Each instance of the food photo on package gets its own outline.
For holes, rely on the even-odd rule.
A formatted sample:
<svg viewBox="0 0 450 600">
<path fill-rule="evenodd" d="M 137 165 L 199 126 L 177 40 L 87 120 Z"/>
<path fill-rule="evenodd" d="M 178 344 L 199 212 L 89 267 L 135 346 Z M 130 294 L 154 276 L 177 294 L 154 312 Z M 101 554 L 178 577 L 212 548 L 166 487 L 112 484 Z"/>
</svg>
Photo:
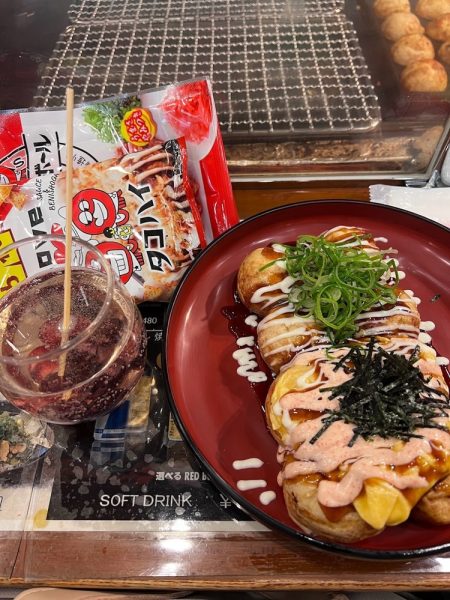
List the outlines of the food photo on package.
<svg viewBox="0 0 450 600">
<path fill-rule="evenodd" d="M 73 198 L 72 234 L 96 246 L 109 260 L 117 275 L 137 300 L 167 301 L 181 277 L 203 247 L 238 221 L 219 127 L 210 85 L 207 80 L 197 80 L 152 91 L 82 105 L 74 109 Z M 33 110 L 0 112 L 0 240 L 3 245 L 34 235 L 49 234 L 64 234 L 66 229 L 65 170 L 66 110 Z M 44 242 L 37 256 L 26 257 L 35 269 L 43 268 L 53 261 L 64 262 L 64 241 L 60 243 Z M 80 264 L 84 264 L 90 257 L 80 257 Z"/>
</svg>

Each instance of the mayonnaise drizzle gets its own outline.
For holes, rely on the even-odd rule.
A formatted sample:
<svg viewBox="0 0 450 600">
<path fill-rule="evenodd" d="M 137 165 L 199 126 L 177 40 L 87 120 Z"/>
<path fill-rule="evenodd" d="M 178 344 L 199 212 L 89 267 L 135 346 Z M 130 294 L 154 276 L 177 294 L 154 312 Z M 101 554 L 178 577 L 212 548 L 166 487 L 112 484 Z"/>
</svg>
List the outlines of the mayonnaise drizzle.
<svg viewBox="0 0 450 600">
<path fill-rule="evenodd" d="M 273 491 L 266 491 L 262 493 L 261 493 L 259 497 L 259 501 L 264 505 L 266 506 L 276 499 L 276 493 Z"/>
<path fill-rule="evenodd" d="M 272 243 L 272 249 L 276 252 L 281 254 L 285 254 L 285 247 L 281 244 L 274 243 L 273 245 Z"/>
<path fill-rule="evenodd" d="M 309 346 L 311 342 L 319 336 L 329 342 L 322 330 L 317 328 L 317 324 L 314 318 L 310 317 L 304 317 L 294 312 L 294 308 L 292 304 L 288 303 L 274 310 L 265 317 L 258 325 L 258 340 L 260 344 L 260 348 L 266 358 L 271 356 L 280 352 L 297 352 Z"/>
<path fill-rule="evenodd" d="M 258 458 L 248 458 L 250 459 L 236 460 L 233 463 L 233 468 L 236 470 L 259 468 L 264 464 L 262 460 Z M 237 485 L 238 489 L 242 491 L 246 491 L 268 486 L 265 480 L 238 480 Z M 258 500 L 264 505 L 270 504 L 276 497 L 275 491 L 266 491 L 261 493 Z"/>
<path fill-rule="evenodd" d="M 268 483 L 264 480 L 239 480 L 237 483 L 237 488 L 242 491 L 246 491 L 254 489 L 266 487 Z"/>
<path fill-rule="evenodd" d="M 242 346 L 254 346 L 255 342 L 255 340 L 253 336 L 244 336 L 246 337 L 241 337 L 236 340 L 237 345 L 241 347 Z"/>
<path fill-rule="evenodd" d="M 251 314 L 247 316 L 244 322 L 245 322 L 245 324 L 251 327 L 256 328 L 258 324 L 258 319 L 257 315 L 253 314 Z"/>
<path fill-rule="evenodd" d="M 252 304 L 264 303 L 263 306 L 267 307 L 282 299 L 285 299 L 289 293 L 293 285 L 298 280 L 295 278 L 287 275 L 282 280 L 276 283 L 258 288 L 253 294 L 250 300 Z M 272 295 L 274 291 L 276 293 Z"/>
<path fill-rule="evenodd" d="M 418 305 L 421 303 L 421 299 L 414 294 L 413 290 L 405 290 L 405 293 L 409 295 L 414 302 Z"/>
<path fill-rule="evenodd" d="M 235 460 L 232 464 L 233 468 L 236 470 L 248 469 L 253 468 L 260 468 L 264 464 L 262 460 L 258 458 L 250 458 L 246 459 L 240 460 Z"/>
<path fill-rule="evenodd" d="M 421 331 L 418 336 L 418 340 L 423 343 L 426 344 L 430 343 L 432 338 L 431 337 L 428 333 L 424 332 Z"/>
<path fill-rule="evenodd" d="M 233 357 L 238 363 L 237 374 L 247 378 L 249 382 L 256 383 L 267 381 L 267 377 L 265 372 L 253 370 L 259 366 L 256 360 L 256 356 L 251 347 L 243 347 L 234 351 L 232 355 Z M 254 343 L 254 339 L 252 336 L 251 338 Z M 241 340 L 244 338 L 238 338 Z"/>
</svg>

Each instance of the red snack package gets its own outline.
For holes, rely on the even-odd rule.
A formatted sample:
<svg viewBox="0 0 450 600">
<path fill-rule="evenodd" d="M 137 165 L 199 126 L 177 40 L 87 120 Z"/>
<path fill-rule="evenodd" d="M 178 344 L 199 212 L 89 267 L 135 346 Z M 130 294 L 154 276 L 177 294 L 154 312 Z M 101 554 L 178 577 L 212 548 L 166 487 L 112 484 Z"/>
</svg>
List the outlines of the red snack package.
<svg viewBox="0 0 450 600">
<path fill-rule="evenodd" d="M 206 80 L 193 82 L 169 88 L 167 93 L 161 105 L 162 110 L 167 114 L 167 118 L 172 127 L 184 135 L 187 140 L 198 144 L 208 137 L 209 131 L 211 125 L 213 112 L 212 109 Z"/>
<path fill-rule="evenodd" d="M 221 135 L 209 82 L 202 79 L 142 92 L 137 95 L 125 95 L 76 107 L 74 113 L 74 167 L 80 167 L 151 147 L 159 141 L 165 142 L 184 137 L 187 171 L 201 208 L 201 217 L 207 243 L 239 221 L 232 192 Z M 30 178 L 56 174 L 65 169 L 65 110 L 0 111 L 0 184 L 11 184 L 22 185 Z"/>
<path fill-rule="evenodd" d="M 90 242 L 106 255 L 117 275 L 137 300 L 168 300 L 177 283 L 205 242 L 200 214 L 187 173 L 186 150 L 184 138 L 164 142 L 154 139 L 142 150 L 73 170 L 73 209 L 72 232 L 74 236 Z M 66 227 L 65 172 L 31 179 L 21 186 L 0 186 L 0 219 L 3 231 L 0 238 L 2 244 L 34 235 L 45 234 L 63 234 Z M 36 256 L 21 257 L 26 271 L 35 272 L 54 260 L 64 263 L 65 243 L 44 242 Z M 80 257 L 79 264 L 89 263 L 89 256 Z"/>
</svg>

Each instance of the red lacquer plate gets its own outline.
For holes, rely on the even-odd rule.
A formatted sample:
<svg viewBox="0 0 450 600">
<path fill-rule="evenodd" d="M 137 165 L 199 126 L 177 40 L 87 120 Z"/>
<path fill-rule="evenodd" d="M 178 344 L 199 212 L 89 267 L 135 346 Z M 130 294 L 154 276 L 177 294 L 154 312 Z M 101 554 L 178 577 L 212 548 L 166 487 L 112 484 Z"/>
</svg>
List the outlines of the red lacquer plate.
<svg viewBox="0 0 450 600">
<path fill-rule="evenodd" d="M 253 249 L 275 242 L 292 242 L 301 234 L 318 234 L 337 225 L 355 225 L 368 229 L 377 237 L 387 238 L 389 245 L 397 249 L 400 267 L 406 274 L 401 287 L 412 290 L 422 301 L 419 307 L 422 320 L 433 320 L 437 327 L 432 333 L 433 343 L 439 355 L 450 357 L 450 338 L 448 331 L 450 312 L 450 230 L 433 222 L 405 211 L 367 203 L 343 201 L 321 201 L 297 204 L 271 210 L 244 221 L 227 232 L 215 241 L 202 253 L 179 286 L 172 301 L 167 321 L 165 345 L 165 370 L 171 397 L 171 406 L 180 429 L 207 472 L 222 491 L 230 496 L 245 510 L 268 526 L 281 530 L 317 547 L 370 558 L 405 558 L 428 555 L 450 550 L 450 527 L 432 527 L 410 521 L 399 526 L 389 528 L 377 536 L 355 544 L 335 544 L 315 538 L 301 530 L 288 516 L 281 490 L 277 484 L 278 465 L 276 458 L 277 446 L 266 426 L 261 404 L 271 381 L 252 386 L 246 378 L 238 375 L 236 362 L 232 355 L 237 348 L 236 339 L 230 329 L 230 307 L 234 306 L 235 278 L 241 261 Z M 266 490 L 276 491 L 276 499 L 265 507 L 260 501 L 261 489 L 240 492 L 237 486 L 238 479 L 264 479 L 267 483 Z M 264 464 L 258 469 L 238 471 L 232 467 L 233 461 L 258 456 Z"/>
</svg>

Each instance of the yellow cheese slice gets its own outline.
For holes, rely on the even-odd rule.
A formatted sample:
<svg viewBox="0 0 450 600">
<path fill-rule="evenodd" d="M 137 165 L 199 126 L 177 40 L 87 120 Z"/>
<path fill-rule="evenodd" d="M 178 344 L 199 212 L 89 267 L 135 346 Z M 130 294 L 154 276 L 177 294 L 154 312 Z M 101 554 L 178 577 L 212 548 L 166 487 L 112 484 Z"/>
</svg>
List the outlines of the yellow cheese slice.
<svg viewBox="0 0 450 600">
<path fill-rule="evenodd" d="M 373 527 L 377 529 L 382 529 L 386 526 L 392 526 L 397 525 L 407 520 L 412 509 L 426 492 L 430 490 L 442 477 L 442 472 L 440 475 L 436 474 L 428 477 L 428 486 L 415 489 L 409 489 L 407 497 L 399 490 L 387 482 L 377 478 L 367 479 L 364 484 L 364 491 L 354 500 L 353 504 L 360 517 Z M 411 471 L 418 468 L 414 467 Z"/>
<path fill-rule="evenodd" d="M 271 426 L 274 431 L 283 431 L 284 427 L 282 423 L 282 416 L 274 413 L 273 406 L 285 395 L 289 393 L 301 391 L 302 385 L 305 387 L 313 381 L 315 376 L 312 367 L 308 365 L 295 365 L 282 373 L 277 377 L 273 383 L 267 409 L 267 415 Z"/>
<path fill-rule="evenodd" d="M 411 510 L 411 506 L 401 491 L 397 489 L 390 484 L 380 479 L 367 479 L 364 485 L 364 490 L 353 502 L 355 508 L 361 518 L 374 528 L 381 530 L 387 525 L 396 525 L 408 519 Z"/>
<path fill-rule="evenodd" d="M 276 378 L 272 392 L 272 398 L 273 402 L 276 402 L 288 393 L 297 392 L 301 392 L 303 386 L 305 387 L 314 381 L 316 377 L 314 373 L 314 368 L 309 365 L 294 365 L 282 373 Z"/>
</svg>

